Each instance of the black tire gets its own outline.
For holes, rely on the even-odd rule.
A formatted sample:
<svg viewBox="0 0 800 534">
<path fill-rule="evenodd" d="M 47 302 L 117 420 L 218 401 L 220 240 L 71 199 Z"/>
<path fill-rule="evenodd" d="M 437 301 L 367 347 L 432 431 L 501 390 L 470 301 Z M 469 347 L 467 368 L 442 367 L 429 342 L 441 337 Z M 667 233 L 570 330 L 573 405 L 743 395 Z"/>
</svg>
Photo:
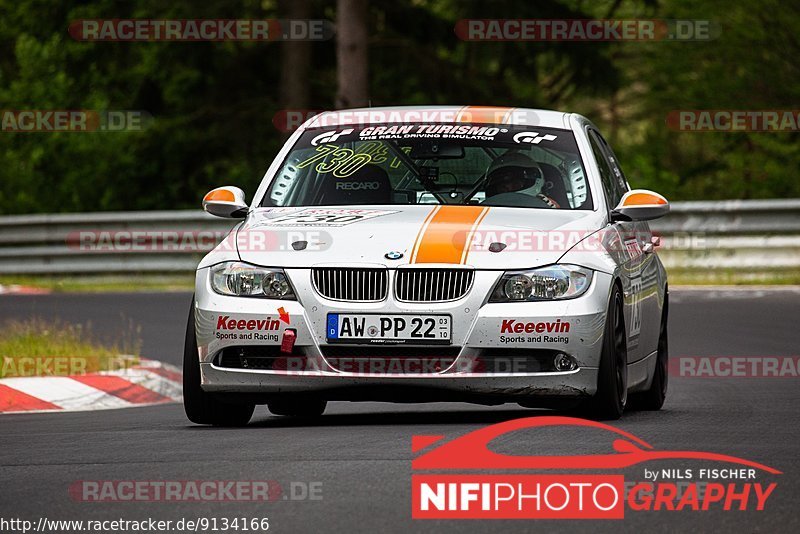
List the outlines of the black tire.
<svg viewBox="0 0 800 534">
<path fill-rule="evenodd" d="M 598 376 L 598 389 L 595 395 L 585 406 L 588 415 L 595 419 L 606 420 L 616 420 L 621 417 L 625 409 L 627 401 L 627 354 L 622 295 L 615 283 L 611 293 L 606 318 L 601 359 Z"/>
<path fill-rule="evenodd" d="M 636 410 L 657 411 L 661 409 L 664 403 L 668 387 L 668 368 L 669 364 L 668 337 L 668 291 L 666 291 L 664 301 L 660 326 L 655 370 L 651 386 L 648 390 L 631 396 L 631 407 Z"/>
<path fill-rule="evenodd" d="M 327 405 L 327 401 L 316 399 L 283 399 L 272 401 L 268 403 L 268 409 L 273 415 L 296 417 L 320 417 L 324 412 Z"/>
<path fill-rule="evenodd" d="M 248 423 L 255 409 L 255 404 L 236 404 L 223 402 L 215 395 L 205 392 L 201 387 L 200 366 L 197 349 L 194 314 L 194 302 L 192 302 L 187 325 L 185 341 L 183 365 L 183 399 L 185 412 L 189 420 L 197 424 L 208 424 L 218 426 L 243 426 Z"/>
</svg>

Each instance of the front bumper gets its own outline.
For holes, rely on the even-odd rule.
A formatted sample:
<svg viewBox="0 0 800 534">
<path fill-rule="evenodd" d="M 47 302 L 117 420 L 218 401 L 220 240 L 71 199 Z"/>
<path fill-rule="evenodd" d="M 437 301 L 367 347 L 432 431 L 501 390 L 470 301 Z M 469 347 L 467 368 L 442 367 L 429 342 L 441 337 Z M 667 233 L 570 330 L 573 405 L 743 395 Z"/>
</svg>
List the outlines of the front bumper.
<svg viewBox="0 0 800 534">
<path fill-rule="evenodd" d="M 579 397 L 592 395 L 596 392 L 597 380 L 597 368 L 585 368 L 567 372 L 516 374 L 483 374 L 451 373 L 408 375 L 361 375 L 349 373 L 318 371 L 299 373 L 288 371 L 267 371 L 219 368 L 209 362 L 201 365 L 203 389 L 210 392 L 259 394 L 265 396 L 289 394 L 308 394 L 328 400 L 372 400 L 420 402 L 438 400 L 471 400 L 479 398 L 528 398 L 533 396 L 548 397 Z"/>
<path fill-rule="evenodd" d="M 309 395 L 331 400 L 387 400 L 410 401 L 441 400 L 469 400 L 476 397 L 499 399 L 590 397 L 597 390 L 597 378 L 611 277 L 604 273 L 595 273 L 592 285 L 585 295 L 573 300 L 525 303 L 487 303 L 486 298 L 502 273 L 498 271 L 477 271 L 471 294 L 455 302 L 419 304 L 400 303 L 390 298 L 379 303 L 356 303 L 329 301 L 318 295 L 311 286 L 309 269 L 287 269 L 298 297 L 297 302 L 221 296 L 213 292 L 208 284 L 207 269 L 200 269 L 197 276 L 195 309 L 196 327 L 203 390 L 211 392 L 253 395 L 267 398 L 277 395 Z M 351 372 L 332 360 L 325 335 L 326 318 L 329 312 L 355 312 L 364 313 L 450 313 L 453 317 L 451 360 L 447 365 L 414 373 Z M 223 363 L 222 351 L 256 347 L 278 347 L 287 328 L 296 331 L 295 347 L 304 362 L 301 367 L 278 369 L 233 368 Z M 577 368 L 571 371 L 530 372 L 529 368 L 494 366 L 492 372 L 475 363 L 484 358 L 512 357 L 531 351 L 565 352 L 575 360 Z M 279 320 L 279 307 L 289 317 L 288 322 Z M 548 333 L 549 324 L 555 333 Z"/>
</svg>

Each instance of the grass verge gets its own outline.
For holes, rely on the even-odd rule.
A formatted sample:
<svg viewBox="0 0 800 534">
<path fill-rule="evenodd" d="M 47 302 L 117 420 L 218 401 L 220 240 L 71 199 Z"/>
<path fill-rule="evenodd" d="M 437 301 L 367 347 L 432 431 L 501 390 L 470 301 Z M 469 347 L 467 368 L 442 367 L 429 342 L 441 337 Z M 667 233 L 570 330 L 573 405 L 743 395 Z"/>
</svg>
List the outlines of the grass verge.
<svg viewBox="0 0 800 534">
<path fill-rule="evenodd" d="M 129 331 L 120 337 L 119 341 L 113 345 L 103 344 L 97 341 L 92 334 L 90 324 L 83 325 L 49 321 L 36 318 L 23 321 L 10 321 L 3 324 L 0 329 L 0 378 L 27 376 L 69 376 L 101 371 L 126 369 L 139 363 L 139 354 L 141 343 L 138 337 L 138 330 L 129 322 Z"/>
<path fill-rule="evenodd" d="M 114 275 L 35 276 L 0 276 L 0 285 L 9 286 L 17 285 L 45 289 L 55 292 L 79 292 L 90 293 L 113 292 L 162 291 L 192 291 L 194 287 L 194 273 L 180 274 Z"/>
</svg>

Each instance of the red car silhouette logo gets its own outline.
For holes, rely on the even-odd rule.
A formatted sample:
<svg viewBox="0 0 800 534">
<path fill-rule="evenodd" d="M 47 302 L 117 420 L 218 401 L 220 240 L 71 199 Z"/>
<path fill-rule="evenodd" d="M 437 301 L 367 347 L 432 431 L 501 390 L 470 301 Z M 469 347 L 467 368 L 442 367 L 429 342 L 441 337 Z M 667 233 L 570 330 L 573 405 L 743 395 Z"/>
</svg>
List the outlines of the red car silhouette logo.
<svg viewBox="0 0 800 534">
<path fill-rule="evenodd" d="M 575 418 L 559 416 L 544 416 L 517 419 L 499 423 L 477 430 L 443 444 L 415 458 L 412 462 L 413 470 L 451 470 L 522 469 L 620 469 L 655 460 L 676 459 L 693 459 L 726 462 L 759 469 L 772 474 L 782 474 L 780 471 L 762 464 L 737 457 L 709 452 L 689 451 L 659 451 L 643 440 L 629 433 L 603 423 Z M 505 434 L 522 429 L 550 427 L 555 426 L 589 427 L 606 430 L 612 434 L 614 454 L 551 456 L 514 456 L 493 452 L 487 447 L 491 441 Z M 412 436 L 412 452 L 418 452 L 443 439 L 444 435 Z"/>
</svg>

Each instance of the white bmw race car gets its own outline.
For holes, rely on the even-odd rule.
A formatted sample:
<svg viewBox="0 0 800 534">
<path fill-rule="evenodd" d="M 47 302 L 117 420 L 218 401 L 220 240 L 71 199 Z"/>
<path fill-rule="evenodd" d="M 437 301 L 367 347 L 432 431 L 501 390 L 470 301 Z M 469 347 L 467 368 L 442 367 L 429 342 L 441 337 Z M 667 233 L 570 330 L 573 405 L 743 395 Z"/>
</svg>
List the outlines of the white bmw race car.
<svg viewBox="0 0 800 534">
<path fill-rule="evenodd" d="M 531 407 L 577 407 L 601 418 L 618 419 L 627 405 L 658 410 L 663 404 L 667 387 L 667 279 L 655 249 L 658 244 L 646 221 L 667 214 L 670 205 L 662 195 L 646 190 L 631 190 L 611 148 L 590 121 L 577 114 L 516 108 L 466 107 L 397 107 L 327 112 L 312 118 L 292 135 L 273 162 L 249 205 L 239 187 L 214 188 L 203 200 L 204 210 L 216 216 L 242 219 L 223 242 L 202 260 L 197 270 L 195 296 L 188 322 L 184 363 L 184 403 L 189 420 L 199 424 L 238 425 L 247 424 L 257 404 L 265 404 L 276 415 L 315 416 L 322 414 L 329 400 L 412 402 L 461 401 L 489 404 L 512 402 Z"/>
</svg>

